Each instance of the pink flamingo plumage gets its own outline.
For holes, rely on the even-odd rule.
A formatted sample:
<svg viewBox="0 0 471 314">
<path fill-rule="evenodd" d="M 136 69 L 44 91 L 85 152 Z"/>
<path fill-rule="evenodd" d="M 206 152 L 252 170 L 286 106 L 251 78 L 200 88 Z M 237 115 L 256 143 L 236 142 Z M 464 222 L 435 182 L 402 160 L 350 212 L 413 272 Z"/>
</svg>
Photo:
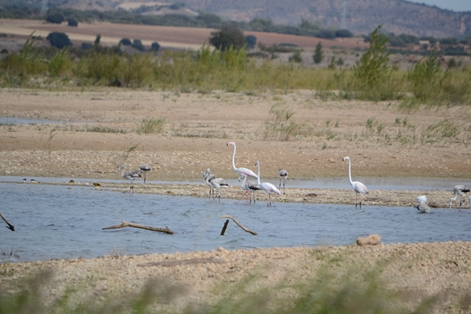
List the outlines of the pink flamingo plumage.
<svg viewBox="0 0 471 314">
<path fill-rule="evenodd" d="M 225 145 L 227 146 L 232 145 L 234 148 L 232 159 L 232 166 L 234 170 L 239 176 L 239 182 L 243 176 L 248 177 L 258 178 L 258 176 L 251 170 L 246 168 L 240 167 L 242 168 L 237 168 L 235 165 L 235 164 L 236 144 L 233 142 L 229 142 Z"/>
</svg>

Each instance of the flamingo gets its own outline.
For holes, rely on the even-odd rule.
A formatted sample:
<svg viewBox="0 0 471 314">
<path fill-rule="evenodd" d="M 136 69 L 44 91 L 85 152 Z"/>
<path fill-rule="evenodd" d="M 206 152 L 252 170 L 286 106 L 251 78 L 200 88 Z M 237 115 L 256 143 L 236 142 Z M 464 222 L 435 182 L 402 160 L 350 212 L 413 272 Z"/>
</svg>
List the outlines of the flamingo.
<svg viewBox="0 0 471 314">
<path fill-rule="evenodd" d="M 140 170 L 135 170 L 127 172 L 125 172 L 125 168 L 126 169 L 124 165 L 122 165 L 118 168 L 118 172 L 122 171 L 121 176 L 126 179 L 129 179 L 131 182 L 131 190 L 133 195 L 133 182 L 135 179 L 139 179 L 141 178 L 141 174 Z"/>
<path fill-rule="evenodd" d="M 428 213 L 430 212 L 430 208 L 426 203 L 427 199 L 426 196 L 422 195 L 418 197 L 417 196 L 418 205 L 414 207 L 420 212 L 418 213 Z"/>
<path fill-rule="evenodd" d="M 146 182 L 146 173 L 152 171 L 152 168 L 149 166 L 145 164 L 139 166 L 140 169 L 144 175 L 144 179 L 142 184 L 144 185 Z"/>
<path fill-rule="evenodd" d="M 207 172 L 206 181 L 207 184 L 209 185 L 213 192 L 213 199 L 215 198 L 214 193 L 214 189 L 218 190 L 217 191 L 217 196 L 220 202 L 220 188 L 226 188 L 229 186 L 228 185 L 224 180 L 223 178 L 216 178 L 216 176 L 211 174 L 210 172 Z M 209 170 L 209 169 L 210 168 L 206 169 Z M 210 192 L 211 194 L 211 189 Z"/>
<path fill-rule="evenodd" d="M 209 194 L 209 198 L 210 198 L 213 191 L 213 188 L 210 182 L 206 180 L 211 174 L 210 172 L 210 168 L 207 168 L 203 173 L 203 177 L 205 181 L 205 182 L 209 187 L 210 189 Z"/>
<path fill-rule="evenodd" d="M 467 187 L 463 185 L 457 185 L 453 188 L 454 196 L 455 197 L 451 198 L 450 197 L 449 208 L 450 210 L 452 206 L 452 202 L 456 201 L 459 194 L 460 200 L 459 206 L 461 207 L 462 204 L 466 202 L 465 201 L 464 195 L 466 192 L 470 192 L 470 189 Z"/>
<path fill-rule="evenodd" d="M 243 176 L 248 177 L 258 178 L 258 177 L 252 170 L 245 168 L 237 168 L 235 165 L 235 164 L 236 144 L 233 142 L 229 142 L 225 145 L 227 146 L 231 145 L 235 147 L 234 148 L 232 159 L 232 166 L 234 170 L 239 176 L 239 182 Z"/>
<path fill-rule="evenodd" d="M 267 206 L 271 206 L 271 193 L 275 193 L 279 195 L 282 193 L 272 184 L 268 182 L 261 183 L 260 180 L 260 165 L 259 161 L 256 161 L 254 165 L 258 167 L 258 174 L 257 178 L 260 189 L 264 190 L 268 195 L 268 201 Z"/>
<path fill-rule="evenodd" d="M 260 187 L 258 184 L 249 183 L 246 176 L 245 176 L 243 181 L 242 184 L 242 189 L 246 191 L 239 200 L 240 201 L 248 192 L 249 194 L 249 203 L 251 204 L 253 198 L 253 202 L 255 205 L 255 196 L 254 192 L 262 189 Z"/>
<path fill-rule="evenodd" d="M 279 168 L 279 172 L 278 174 L 280 178 L 279 188 L 281 189 L 281 183 L 283 180 L 283 188 L 285 191 L 285 181 L 288 177 L 288 172 L 285 170 L 281 168 Z"/>
<path fill-rule="evenodd" d="M 346 156 L 347 157 L 342 158 L 342 161 L 348 160 L 349 172 L 349 180 L 351 185 L 353 189 L 356 193 L 356 201 L 355 205 L 357 208 L 358 198 L 358 194 L 360 194 L 360 207 L 361 209 L 362 202 L 362 198 L 361 194 L 369 194 L 369 192 L 366 186 L 362 183 L 358 181 L 352 181 L 351 172 L 351 164 L 350 157 Z"/>
</svg>

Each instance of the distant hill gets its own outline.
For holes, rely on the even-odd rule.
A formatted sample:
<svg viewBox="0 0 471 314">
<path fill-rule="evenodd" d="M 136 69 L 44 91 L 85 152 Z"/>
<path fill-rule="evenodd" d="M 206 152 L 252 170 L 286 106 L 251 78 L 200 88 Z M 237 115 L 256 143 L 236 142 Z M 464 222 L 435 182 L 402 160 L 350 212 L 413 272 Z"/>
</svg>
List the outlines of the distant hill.
<svg viewBox="0 0 471 314">
<path fill-rule="evenodd" d="M 49 5 L 82 10 L 123 10 L 138 9 L 142 6 L 154 7 L 152 13 L 147 11 L 143 14 L 183 14 L 212 13 L 228 20 L 248 22 L 256 18 L 269 19 L 275 24 L 298 26 L 303 19 L 325 28 L 345 28 L 356 34 L 368 34 L 379 25 L 383 23 L 383 30 L 398 35 L 403 33 L 420 37 L 431 36 L 438 38 L 471 36 L 471 12 L 460 13 L 441 9 L 435 6 L 413 3 L 403 0 L 289 0 L 187 0 L 163 1 L 143 0 L 48 0 Z M 19 5 L 26 2 L 28 6 L 40 6 L 45 3 L 41 0 L 0 0 L 0 5 L 15 3 Z M 168 10 L 169 5 L 176 9 Z M 160 8 L 164 4 L 166 8 Z"/>
</svg>

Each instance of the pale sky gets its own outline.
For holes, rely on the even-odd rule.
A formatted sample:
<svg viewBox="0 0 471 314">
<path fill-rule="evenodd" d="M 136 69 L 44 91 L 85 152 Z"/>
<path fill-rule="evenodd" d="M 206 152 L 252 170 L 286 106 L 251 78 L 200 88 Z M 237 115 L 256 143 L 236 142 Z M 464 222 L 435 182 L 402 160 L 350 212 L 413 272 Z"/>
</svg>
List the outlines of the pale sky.
<svg viewBox="0 0 471 314">
<path fill-rule="evenodd" d="M 407 0 L 405 1 L 411 2 L 420 3 L 432 6 L 434 5 L 442 9 L 452 10 L 453 11 L 460 12 L 467 11 L 471 11 L 471 0 Z"/>
</svg>

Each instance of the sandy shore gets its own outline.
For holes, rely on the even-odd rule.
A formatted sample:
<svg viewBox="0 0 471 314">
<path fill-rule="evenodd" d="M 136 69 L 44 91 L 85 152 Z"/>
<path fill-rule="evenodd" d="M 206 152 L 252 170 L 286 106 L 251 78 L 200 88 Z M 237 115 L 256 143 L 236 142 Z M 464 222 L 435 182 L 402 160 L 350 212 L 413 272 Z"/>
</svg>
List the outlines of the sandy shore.
<svg viewBox="0 0 471 314">
<path fill-rule="evenodd" d="M 202 172 L 209 167 L 217 176 L 236 179 L 231 164 L 233 149 L 225 145 L 230 139 L 237 142 L 236 166 L 255 169 L 254 161 L 261 161 L 263 181 L 278 182 L 277 173 L 280 167 L 287 169 L 291 179 L 343 176 L 347 181 L 348 165 L 340 160 L 347 155 L 351 157 L 353 176 L 437 177 L 454 178 L 460 182 L 467 180 L 471 166 L 468 147 L 469 137 L 464 130 L 469 130 L 469 108 L 427 109 L 420 111 L 404 111 L 394 104 L 319 100 L 310 92 L 251 95 L 220 93 L 209 94 L 108 90 L 90 92 L 76 91 L 57 91 L 1 90 L 0 111 L 4 117 L 57 120 L 62 124 L 0 125 L 0 176 L 23 176 L 29 180 L 18 184 L 42 184 L 28 179 L 45 177 L 74 178 L 74 182 L 61 184 L 93 186 L 93 182 L 83 182 L 83 178 L 120 179 L 117 167 L 124 163 L 130 170 L 144 163 L 154 168 L 148 175 L 154 180 L 171 181 L 198 181 L 202 184 L 160 184 L 136 185 L 135 193 L 147 193 L 206 197 L 209 189 L 202 181 Z M 400 291 L 414 296 L 403 302 L 411 309 L 426 298 L 447 291 L 446 295 L 438 303 L 438 311 L 448 313 L 469 313 L 469 305 L 463 310 L 461 303 L 463 294 L 469 295 L 471 279 L 470 258 L 470 242 L 380 245 L 372 247 L 356 247 L 282 248 L 228 251 L 223 248 L 215 251 L 180 254 L 156 254 L 141 256 L 105 256 L 101 258 L 0 264 L 1 287 L 8 292 L 17 291 L 29 275 L 41 271 L 53 270 L 43 300 L 53 300 L 69 287 L 78 287 L 76 301 L 91 299 L 105 302 L 110 295 L 131 295 L 142 290 L 151 279 L 154 287 L 171 287 L 160 293 L 156 307 L 170 312 L 181 311 L 186 304 L 213 305 L 231 295 L 229 291 L 237 288 L 243 278 L 256 273 L 261 275 L 251 289 L 278 287 L 281 281 L 287 286 L 273 291 L 287 297 L 291 285 L 316 276 L 317 271 L 327 268 L 348 275 L 351 265 L 365 270 L 388 260 L 387 266 L 380 276 L 390 291 Z M 364 199 L 364 205 L 379 205 L 413 207 L 418 195 L 426 195 L 431 208 L 447 208 L 453 186 L 447 191 L 398 191 L 372 190 Z M 306 189 L 287 188 L 286 193 L 275 197 L 274 202 L 334 203 L 353 204 L 356 195 L 352 190 L 313 188 Z M 287 141 L 263 136 L 272 121 L 270 110 L 275 103 L 295 111 L 293 122 L 304 126 L 308 133 L 294 136 Z M 139 131 L 145 119 L 165 120 L 162 132 L 146 134 Z M 102 183 L 94 188 L 129 193 L 129 183 L 124 180 L 120 184 Z M 451 126 L 460 126 L 452 138 L 435 132 L 444 122 L 453 121 Z M 222 192 L 222 197 L 235 199 L 241 196 L 241 186 L 232 186 Z M 258 202 L 265 201 L 266 196 L 259 192 Z"/>
</svg>

